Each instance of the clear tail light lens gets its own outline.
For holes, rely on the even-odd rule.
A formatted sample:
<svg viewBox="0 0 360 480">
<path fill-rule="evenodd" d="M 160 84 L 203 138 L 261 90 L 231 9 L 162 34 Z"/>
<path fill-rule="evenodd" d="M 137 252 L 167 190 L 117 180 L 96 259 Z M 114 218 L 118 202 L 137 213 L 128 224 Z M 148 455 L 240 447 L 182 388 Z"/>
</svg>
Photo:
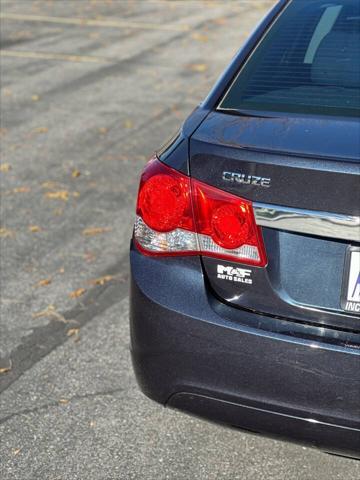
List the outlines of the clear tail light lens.
<svg viewBox="0 0 360 480">
<path fill-rule="evenodd" d="M 134 232 L 134 237 L 138 247 L 144 253 L 152 255 L 207 255 L 259 266 L 265 266 L 267 262 L 261 231 L 256 224 L 251 202 L 190 178 L 163 164 L 154 157 L 146 166 L 141 178 L 136 211 L 137 215 Z"/>
</svg>

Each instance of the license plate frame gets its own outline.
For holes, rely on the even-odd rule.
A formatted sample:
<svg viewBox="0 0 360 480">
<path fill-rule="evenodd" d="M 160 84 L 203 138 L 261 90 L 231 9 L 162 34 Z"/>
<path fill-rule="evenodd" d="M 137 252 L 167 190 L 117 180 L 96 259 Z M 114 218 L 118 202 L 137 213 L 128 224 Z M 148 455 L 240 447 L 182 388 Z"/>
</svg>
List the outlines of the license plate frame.
<svg viewBox="0 0 360 480">
<path fill-rule="evenodd" d="M 343 276 L 341 298 L 341 308 L 348 313 L 356 314 L 360 315 L 360 247 L 356 247 L 350 246 L 347 250 L 345 258 L 345 262 Z"/>
</svg>

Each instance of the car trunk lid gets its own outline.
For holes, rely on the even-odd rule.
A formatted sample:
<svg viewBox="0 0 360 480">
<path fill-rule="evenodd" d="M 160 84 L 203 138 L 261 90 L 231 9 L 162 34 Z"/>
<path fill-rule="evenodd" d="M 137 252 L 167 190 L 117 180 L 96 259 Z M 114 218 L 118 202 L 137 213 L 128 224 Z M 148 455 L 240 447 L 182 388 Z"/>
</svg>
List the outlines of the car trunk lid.
<svg viewBox="0 0 360 480">
<path fill-rule="evenodd" d="M 301 117 L 254 117 L 212 112 L 190 139 L 190 171 L 192 177 L 253 202 L 258 224 L 267 225 L 262 228 L 268 259 L 267 268 L 251 268 L 251 283 L 236 282 L 236 269 L 230 279 L 219 273 L 219 268 L 240 266 L 203 257 L 204 266 L 211 286 L 218 296 L 235 306 L 285 318 L 345 329 L 360 330 L 360 322 L 357 312 L 346 311 L 342 298 L 348 285 L 349 251 L 359 245 L 360 190 L 359 173 L 360 127 L 358 120 L 348 119 Z"/>
</svg>

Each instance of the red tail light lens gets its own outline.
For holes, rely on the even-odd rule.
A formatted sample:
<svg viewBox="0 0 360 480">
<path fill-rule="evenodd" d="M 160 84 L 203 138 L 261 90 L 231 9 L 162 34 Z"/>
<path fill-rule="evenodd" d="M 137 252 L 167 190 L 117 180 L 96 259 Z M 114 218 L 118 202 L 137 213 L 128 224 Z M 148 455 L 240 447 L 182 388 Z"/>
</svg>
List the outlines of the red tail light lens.
<svg viewBox="0 0 360 480">
<path fill-rule="evenodd" d="M 198 233 L 210 236 L 215 243 L 221 247 L 228 250 L 234 250 L 246 245 L 258 246 L 259 243 L 258 232 L 252 209 L 251 202 L 238 197 L 218 189 L 194 180 L 193 185 L 194 207 Z"/>
<path fill-rule="evenodd" d="M 174 178 L 169 175 L 161 174 L 157 174 L 145 183 L 139 195 L 139 208 L 142 213 L 142 217 L 146 224 L 157 231 L 166 232 L 173 230 L 180 224 L 186 207 L 187 198 L 181 181 L 179 182 Z"/>
<path fill-rule="evenodd" d="M 193 230 L 194 228 L 191 200 L 191 193 L 190 178 L 166 166 L 154 157 L 146 166 L 141 178 L 138 196 L 137 207 L 137 213 L 149 227 L 159 232 L 169 232 L 177 228 Z"/>
<path fill-rule="evenodd" d="M 145 168 L 140 184 L 137 206 L 137 216 L 134 235 L 139 247 L 146 252 L 153 254 L 199 254 L 208 255 L 260 266 L 266 266 L 266 256 L 260 228 L 256 224 L 251 202 L 238 197 L 188 177 L 166 166 L 156 159 L 152 159 Z"/>
<path fill-rule="evenodd" d="M 248 238 L 249 226 L 243 213 L 239 207 L 230 204 L 226 204 L 219 207 L 213 211 L 211 219 L 212 237 L 215 242 L 224 248 L 231 249 L 239 247 L 245 243 Z"/>
</svg>

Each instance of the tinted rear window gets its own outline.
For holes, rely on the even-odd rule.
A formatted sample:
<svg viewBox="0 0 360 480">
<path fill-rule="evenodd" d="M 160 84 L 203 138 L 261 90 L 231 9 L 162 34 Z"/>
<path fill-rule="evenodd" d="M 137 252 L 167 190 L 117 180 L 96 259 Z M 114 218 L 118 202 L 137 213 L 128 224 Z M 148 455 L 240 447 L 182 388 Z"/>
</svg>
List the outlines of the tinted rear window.
<svg viewBox="0 0 360 480">
<path fill-rule="evenodd" d="M 315 0 L 292 0 L 275 22 L 244 66 L 220 103 L 219 108 L 234 111 L 258 110 L 265 111 L 346 116 L 358 116 L 360 112 L 360 0 L 337 0 L 333 1 Z"/>
</svg>

